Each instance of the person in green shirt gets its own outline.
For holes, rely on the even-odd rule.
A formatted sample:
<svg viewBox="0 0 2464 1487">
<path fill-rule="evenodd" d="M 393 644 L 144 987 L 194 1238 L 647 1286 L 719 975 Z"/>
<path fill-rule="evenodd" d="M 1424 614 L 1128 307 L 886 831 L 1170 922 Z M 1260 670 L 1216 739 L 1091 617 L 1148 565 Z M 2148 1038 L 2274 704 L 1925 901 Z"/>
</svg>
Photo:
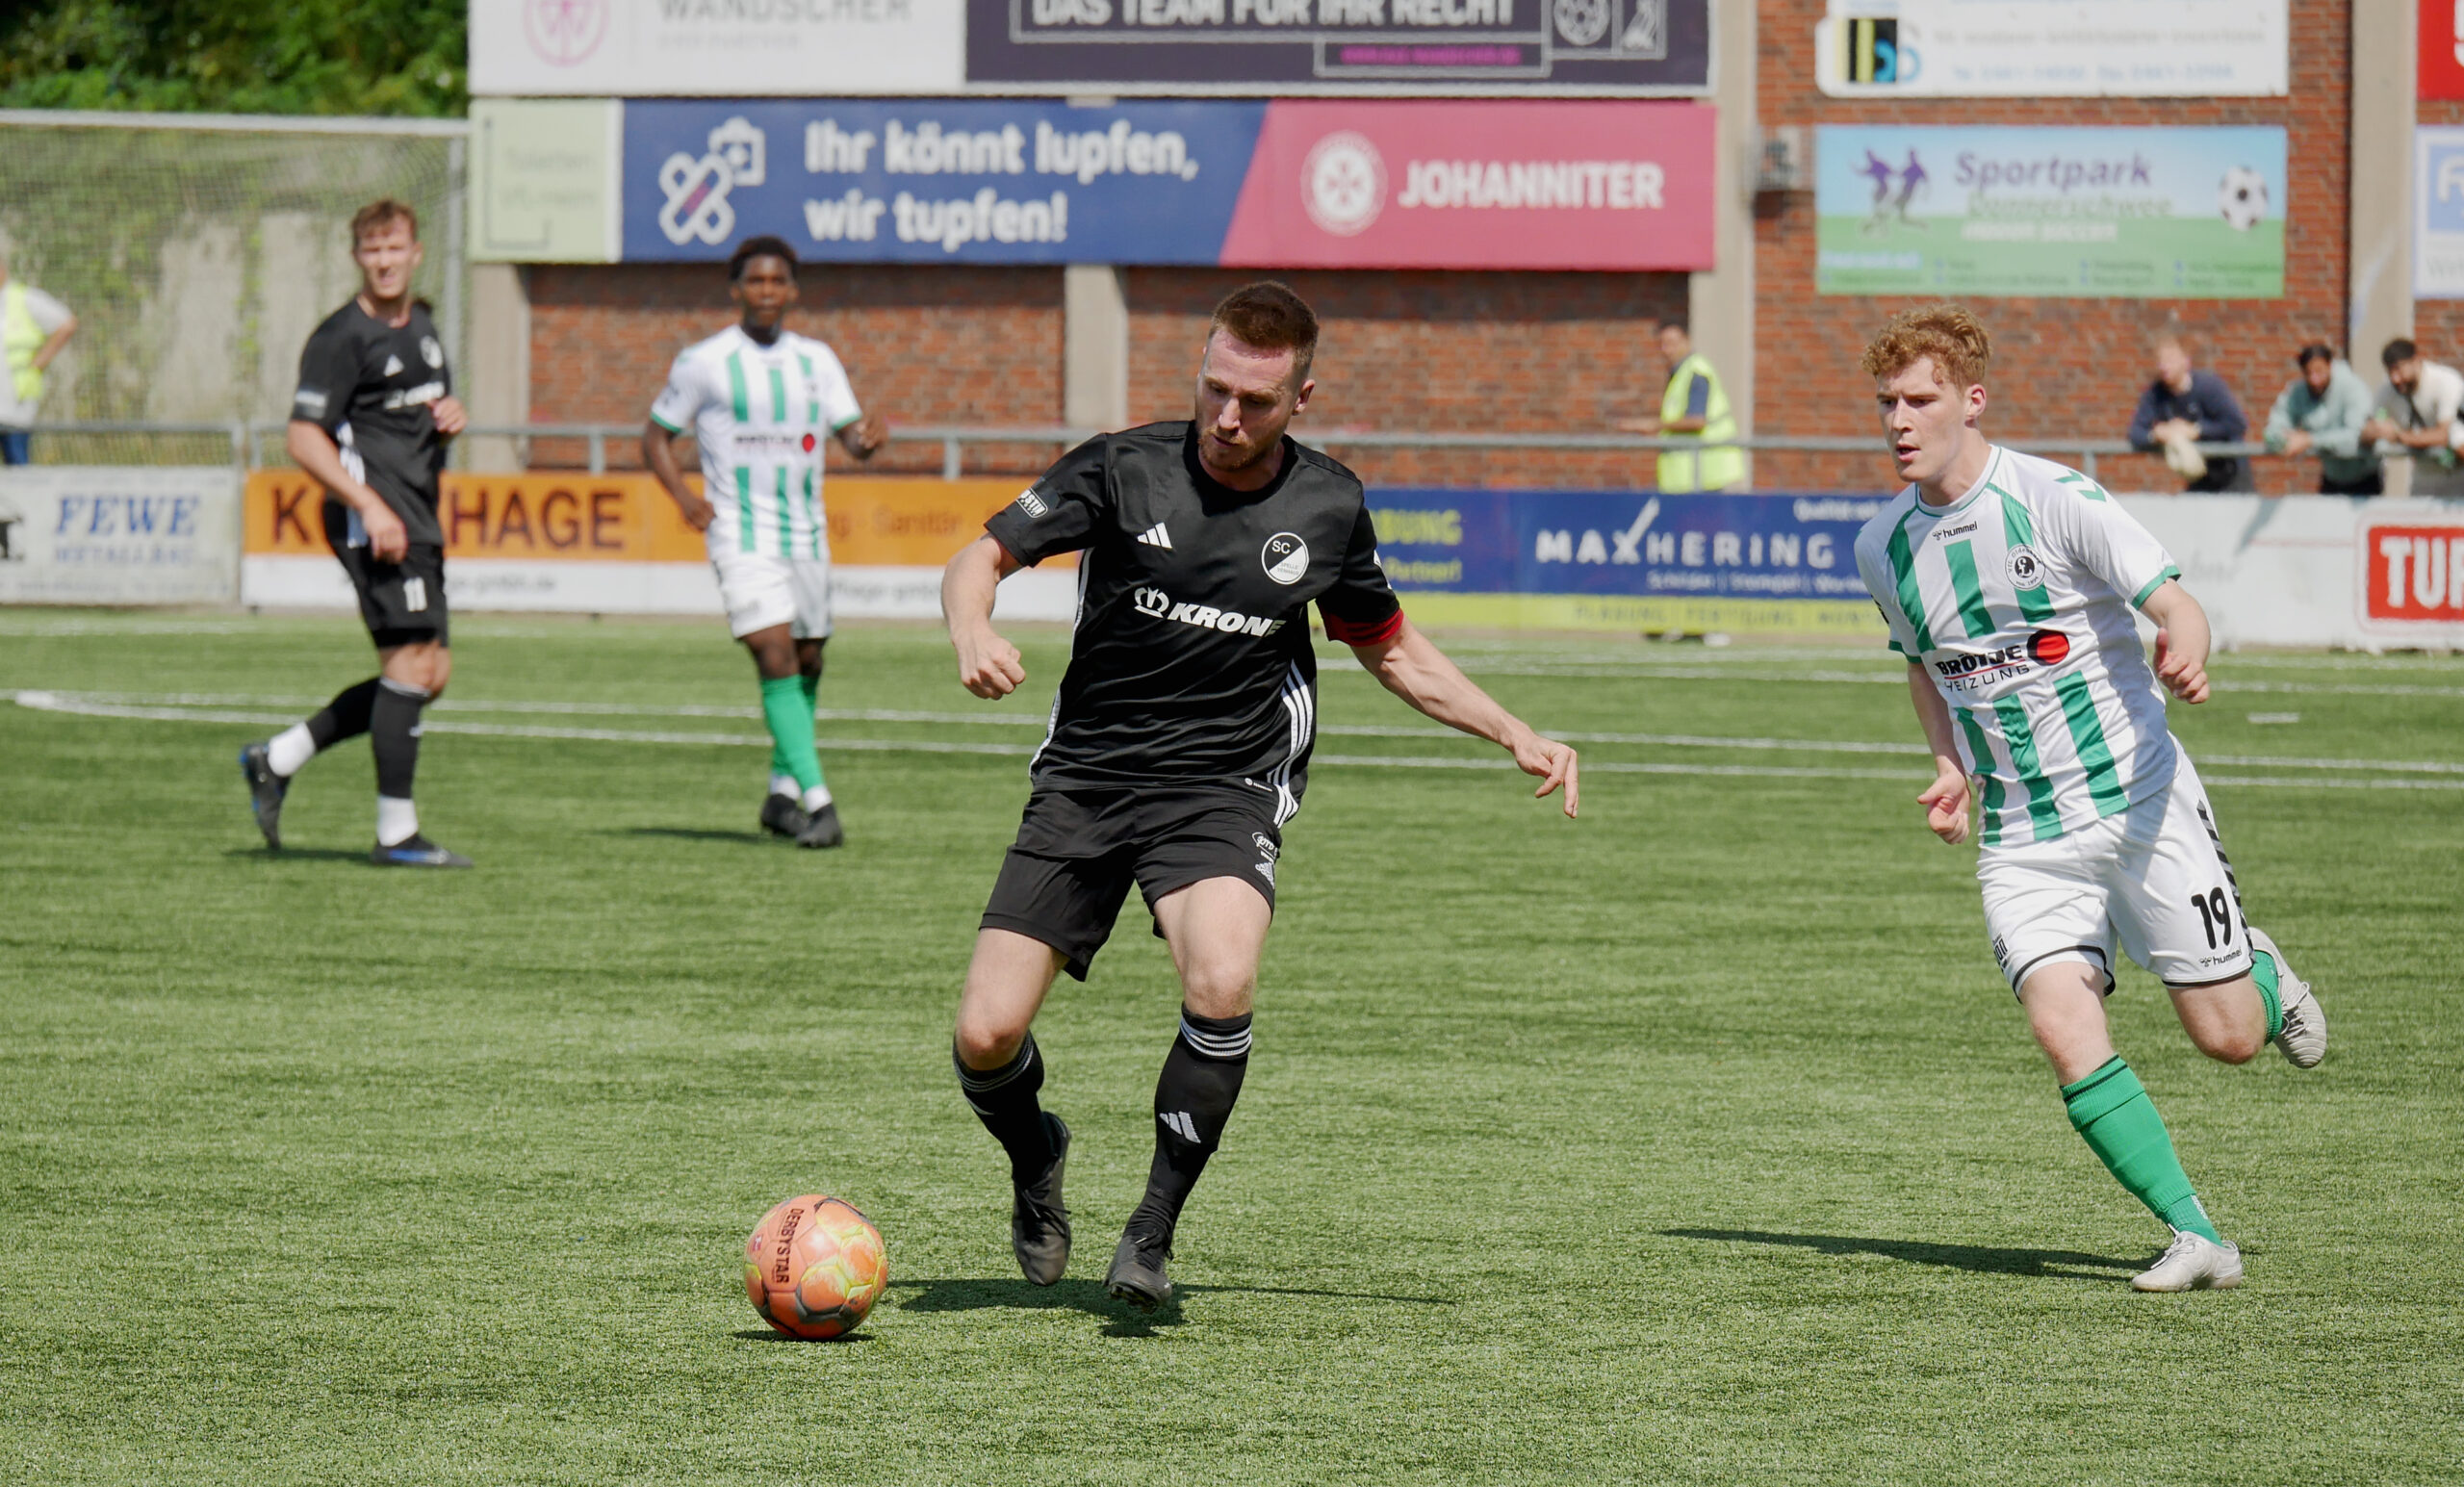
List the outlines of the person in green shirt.
<svg viewBox="0 0 2464 1487">
<path fill-rule="evenodd" d="M 2374 397 L 2362 379 L 2327 346 L 2316 343 L 2302 346 L 2296 356 L 2302 374 L 2277 397 L 2265 426 L 2265 442 L 2271 450 L 2291 455 L 2317 453 L 2321 468 L 2319 494 L 2373 497 L 2384 493 L 2381 473 L 2375 452 L 2361 446 L 2361 431 L 2373 415 Z"/>
</svg>

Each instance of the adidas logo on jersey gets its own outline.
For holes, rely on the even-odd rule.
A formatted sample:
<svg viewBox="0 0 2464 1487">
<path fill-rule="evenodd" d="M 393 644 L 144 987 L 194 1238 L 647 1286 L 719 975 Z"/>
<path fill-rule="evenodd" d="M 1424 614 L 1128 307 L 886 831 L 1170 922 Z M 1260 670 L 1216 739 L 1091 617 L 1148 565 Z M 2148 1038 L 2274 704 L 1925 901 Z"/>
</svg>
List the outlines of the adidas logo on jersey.
<svg viewBox="0 0 2464 1487">
<path fill-rule="evenodd" d="M 390 376 L 400 373 L 404 369 L 404 364 L 398 355 L 389 355 L 381 375 Z"/>
<path fill-rule="evenodd" d="M 1165 524 L 1159 523 L 1140 534 L 1137 540 L 1142 544 L 1157 547 L 1168 551 L 1172 550 L 1173 546 Z"/>
</svg>

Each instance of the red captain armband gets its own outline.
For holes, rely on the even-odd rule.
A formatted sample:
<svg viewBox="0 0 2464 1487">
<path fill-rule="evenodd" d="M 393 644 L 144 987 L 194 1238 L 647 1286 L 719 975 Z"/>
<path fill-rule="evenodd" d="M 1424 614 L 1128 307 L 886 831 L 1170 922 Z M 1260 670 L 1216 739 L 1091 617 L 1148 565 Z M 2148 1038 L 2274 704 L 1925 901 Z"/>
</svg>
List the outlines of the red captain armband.
<svg viewBox="0 0 2464 1487">
<path fill-rule="evenodd" d="M 1374 621 L 1349 621 L 1321 609 L 1326 632 L 1330 640 L 1356 647 L 1378 645 L 1391 641 L 1399 633 L 1405 619 L 1400 605 L 1382 618 Z"/>
</svg>

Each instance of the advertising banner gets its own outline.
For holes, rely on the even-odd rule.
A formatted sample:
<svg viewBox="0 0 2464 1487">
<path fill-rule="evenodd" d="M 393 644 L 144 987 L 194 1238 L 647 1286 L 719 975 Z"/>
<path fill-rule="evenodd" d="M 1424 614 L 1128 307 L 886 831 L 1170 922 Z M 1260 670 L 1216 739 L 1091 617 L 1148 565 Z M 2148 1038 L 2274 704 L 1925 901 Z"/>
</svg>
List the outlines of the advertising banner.
<svg viewBox="0 0 2464 1487">
<path fill-rule="evenodd" d="M 761 96 L 806 92 L 886 94 L 954 92 L 963 84 L 963 0 L 472 0 L 468 18 L 469 90 L 474 96 Z"/>
<path fill-rule="evenodd" d="M 170 468 L 37 466 L 0 470 L 0 602 L 153 604 L 227 602 L 235 598 L 240 502 L 237 476 L 228 467 Z"/>
<path fill-rule="evenodd" d="M 1134 102 L 1098 108 L 1033 100 L 943 99 L 891 102 L 837 99 L 747 103 L 667 100 L 622 104 L 621 255 L 628 261 L 719 261 L 746 235 L 775 232 L 813 261 L 1502 269 L 1690 269 L 1710 268 L 1715 111 L 1687 102 Z"/>
<path fill-rule="evenodd" d="M 1816 82 L 1832 96 L 2285 96 L 2289 91 L 2289 0 L 1833 0 L 1816 30 Z"/>
<path fill-rule="evenodd" d="M 1708 91 L 1710 68 L 1710 0 L 967 0 L 965 70 L 971 89 L 1050 92 L 1305 94 L 1337 92 L 1635 94 Z"/>
<path fill-rule="evenodd" d="M 472 610 L 722 614 L 703 536 L 685 526 L 664 490 L 649 474 L 559 473 L 492 475 L 447 473 L 438 512 L 448 542 L 447 592 L 450 606 Z M 937 616 L 940 567 L 981 531 L 984 519 L 1016 498 L 1020 482 L 1010 478 L 958 480 L 848 476 L 831 478 L 824 487 L 835 612 L 851 617 L 929 619 Z M 269 606 L 350 608 L 356 601 L 321 532 L 321 489 L 296 471 L 258 471 L 247 480 L 240 575 L 243 602 Z M 1063 557 L 1003 584 L 999 614 L 1025 619 L 1067 619 L 1075 608 L 1074 564 Z"/>
<path fill-rule="evenodd" d="M 616 260 L 622 240 L 618 215 L 622 105 L 608 99 L 479 99 L 471 103 L 470 253 L 476 262 L 600 263 Z"/>
<path fill-rule="evenodd" d="M 1824 295 L 1960 295 L 2078 297 L 2272 298 L 2282 296 L 2287 143 L 2283 127 L 2109 128 L 2105 127 L 1824 126 L 1817 130 L 1817 290 Z"/>
<path fill-rule="evenodd" d="M 1879 496 L 1686 495 L 1623 492 L 1378 488 L 1370 493 L 1381 561 L 1411 612 L 1440 623 L 1581 628 L 1675 628 L 1882 634 L 1881 623 L 1857 575 L 1853 552 L 1856 532 L 1886 501 Z"/>
<path fill-rule="evenodd" d="M 2400 647 L 2464 647 L 2464 582 L 2455 564 L 2464 554 L 2464 499 L 2268 498 L 2222 496 L 2121 497 L 2124 507 L 2165 544 L 2183 570 L 2183 581 L 2207 610 L 2220 645 L 2344 646 L 2372 651 Z"/>
<path fill-rule="evenodd" d="M 2464 7 L 2436 0 L 2418 0 L 2417 98 L 2427 100 L 2464 100 Z"/>
<path fill-rule="evenodd" d="M 2464 299 L 2464 128 L 2450 126 L 2420 126 L 2415 129 L 2413 205 L 2414 219 L 2413 294 L 2419 299 Z"/>
</svg>

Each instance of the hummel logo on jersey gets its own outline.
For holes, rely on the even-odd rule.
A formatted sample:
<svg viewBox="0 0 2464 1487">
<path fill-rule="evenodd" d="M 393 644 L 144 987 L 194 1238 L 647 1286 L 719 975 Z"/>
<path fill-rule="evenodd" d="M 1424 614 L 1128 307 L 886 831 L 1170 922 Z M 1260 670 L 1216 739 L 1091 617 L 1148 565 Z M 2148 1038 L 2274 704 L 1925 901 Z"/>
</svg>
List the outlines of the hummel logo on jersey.
<svg viewBox="0 0 2464 1487">
<path fill-rule="evenodd" d="M 1160 522 L 1140 534 L 1137 540 L 1142 544 L 1153 546 L 1168 551 L 1172 550 L 1173 546 L 1165 524 Z"/>
<path fill-rule="evenodd" d="M 1186 1112 L 1159 1113 L 1158 1119 L 1176 1136 L 1193 1144 L 1202 1144 L 1191 1115 Z"/>
<path fill-rule="evenodd" d="M 381 374 L 387 376 L 398 374 L 404 370 L 404 364 L 398 355 L 389 355 L 386 364 Z"/>
<path fill-rule="evenodd" d="M 1132 601 L 1139 613 L 1229 634 L 1239 633 L 1256 637 L 1270 635 L 1280 630 L 1286 623 L 1284 619 L 1251 616 L 1212 606 L 1173 601 L 1160 589 L 1142 587 L 1133 592 Z"/>
</svg>

